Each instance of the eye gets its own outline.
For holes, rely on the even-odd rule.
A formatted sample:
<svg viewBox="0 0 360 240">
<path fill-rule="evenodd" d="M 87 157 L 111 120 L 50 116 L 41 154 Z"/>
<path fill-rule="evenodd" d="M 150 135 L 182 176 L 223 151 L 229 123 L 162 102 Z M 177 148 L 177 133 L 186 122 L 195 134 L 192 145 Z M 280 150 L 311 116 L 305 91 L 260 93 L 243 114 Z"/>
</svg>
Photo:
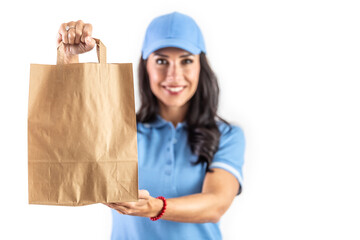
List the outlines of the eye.
<svg viewBox="0 0 360 240">
<path fill-rule="evenodd" d="M 193 60 L 191 59 L 185 59 L 181 62 L 184 64 L 189 64 L 193 63 Z"/>
<path fill-rule="evenodd" d="M 168 63 L 169 62 L 165 59 L 158 58 L 160 59 L 156 59 L 156 63 L 160 65 L 163 65 Z"/>
</svg>

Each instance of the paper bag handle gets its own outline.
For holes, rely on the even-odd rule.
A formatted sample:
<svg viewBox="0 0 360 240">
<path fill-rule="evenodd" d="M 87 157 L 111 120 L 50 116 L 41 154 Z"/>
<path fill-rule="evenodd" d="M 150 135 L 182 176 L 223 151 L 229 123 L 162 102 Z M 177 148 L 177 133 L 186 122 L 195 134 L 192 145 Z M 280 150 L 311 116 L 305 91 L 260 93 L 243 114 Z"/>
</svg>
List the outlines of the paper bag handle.
<svg viewBox="0 0 360 240">
<path fill-rule="evenodd" d="M 106 48 L 104 44 L 99 40 L 101 39 L 93 38 L 96 42 L 97 52 L 98 62 L 101 63 L 106 63 Z M 65 43 L 61 42 L 58 47 L 57 50 L 57 63 L 58 65 L 63 63 L 64 61 L 64 44 Z"/>
</svg>

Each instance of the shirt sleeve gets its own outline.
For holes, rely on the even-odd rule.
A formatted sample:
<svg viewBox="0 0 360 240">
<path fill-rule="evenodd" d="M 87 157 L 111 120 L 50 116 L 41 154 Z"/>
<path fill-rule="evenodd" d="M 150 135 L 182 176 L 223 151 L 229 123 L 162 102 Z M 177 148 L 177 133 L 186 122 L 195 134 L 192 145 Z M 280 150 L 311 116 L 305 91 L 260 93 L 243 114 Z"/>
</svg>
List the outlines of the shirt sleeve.
<svg viewBox="0 0 360 240">
<path fill-rule="evenodd" d="M 221 134 L 218 151 L 215 154 L 212 162 L 209 168 L 220 168 L 225 170 L 234 175 L 239 182 L 240 186 L 237 196 L 241 193 L 243 185 L 243 174 L 242 169 L 244 161 L 245 139 L 243 131 L 240 127 L 236 126 L 229 126 L 223 123 L 219 128 Z"/>
</svg>

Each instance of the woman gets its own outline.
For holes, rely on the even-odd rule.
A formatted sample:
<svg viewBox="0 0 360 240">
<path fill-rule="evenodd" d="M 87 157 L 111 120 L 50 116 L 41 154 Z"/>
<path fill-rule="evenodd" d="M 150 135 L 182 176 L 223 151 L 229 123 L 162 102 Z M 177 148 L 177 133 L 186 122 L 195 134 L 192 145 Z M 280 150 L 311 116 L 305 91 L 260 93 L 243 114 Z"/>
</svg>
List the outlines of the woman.
<svg viewBox="0 0 360 240">
<path fill-rule="evenodd" d="M 139 190 L 139 201 L 105 204 L 112 208 L 113 220 L 112 239 L 221 239 L 219 220 L 229 207 L 235 196 L 241 192 L 242 170 L 244 150 L 244 136 L 241 128 L 229 124 L 217 116 L 218 96 L 219 92 L 217 80 L 207 61 L 204 41 L 200 29 L 191 17 L 175 12 L 154 19 L 148 27 L 143 45 L 139 68 L 139 85 L 141 105 L 137 115 L 138 142 L 139 182 Z M 59 30 L 57 43 L 65 42 L 65 63 L 78 63 L 78 54 L 89 51 L 96 45 L 92 37 L 92 25 L 77 21 L 62 24 Z"/>
</svg>

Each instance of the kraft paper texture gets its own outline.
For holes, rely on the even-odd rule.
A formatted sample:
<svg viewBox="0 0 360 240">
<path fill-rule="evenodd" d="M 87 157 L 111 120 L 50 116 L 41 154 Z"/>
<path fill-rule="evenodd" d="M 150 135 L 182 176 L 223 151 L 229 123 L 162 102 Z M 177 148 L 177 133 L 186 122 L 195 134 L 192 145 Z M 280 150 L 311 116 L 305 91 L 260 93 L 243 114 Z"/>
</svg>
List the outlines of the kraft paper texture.
<svg viewBox="0 0 360 240">
<path fill-rule="evenodd" d="M 106 48 L 99 39 L 95 39 L 97 43 L 97 51 L 99 63 L 86 63 L 60 64 L 61 54 L 60 49 L 64 47 L 61 42 L 58 51 L 58 65 L 30 64 L 29 100 L 28 105 L 28 172 L 29 204 L 76 206 L 98 203 L 133 201 L 138 201 L 138 181 L 137 138 L 132 68 L 132 63 L 113 64 L 106 64 Z"/>
</svg>

